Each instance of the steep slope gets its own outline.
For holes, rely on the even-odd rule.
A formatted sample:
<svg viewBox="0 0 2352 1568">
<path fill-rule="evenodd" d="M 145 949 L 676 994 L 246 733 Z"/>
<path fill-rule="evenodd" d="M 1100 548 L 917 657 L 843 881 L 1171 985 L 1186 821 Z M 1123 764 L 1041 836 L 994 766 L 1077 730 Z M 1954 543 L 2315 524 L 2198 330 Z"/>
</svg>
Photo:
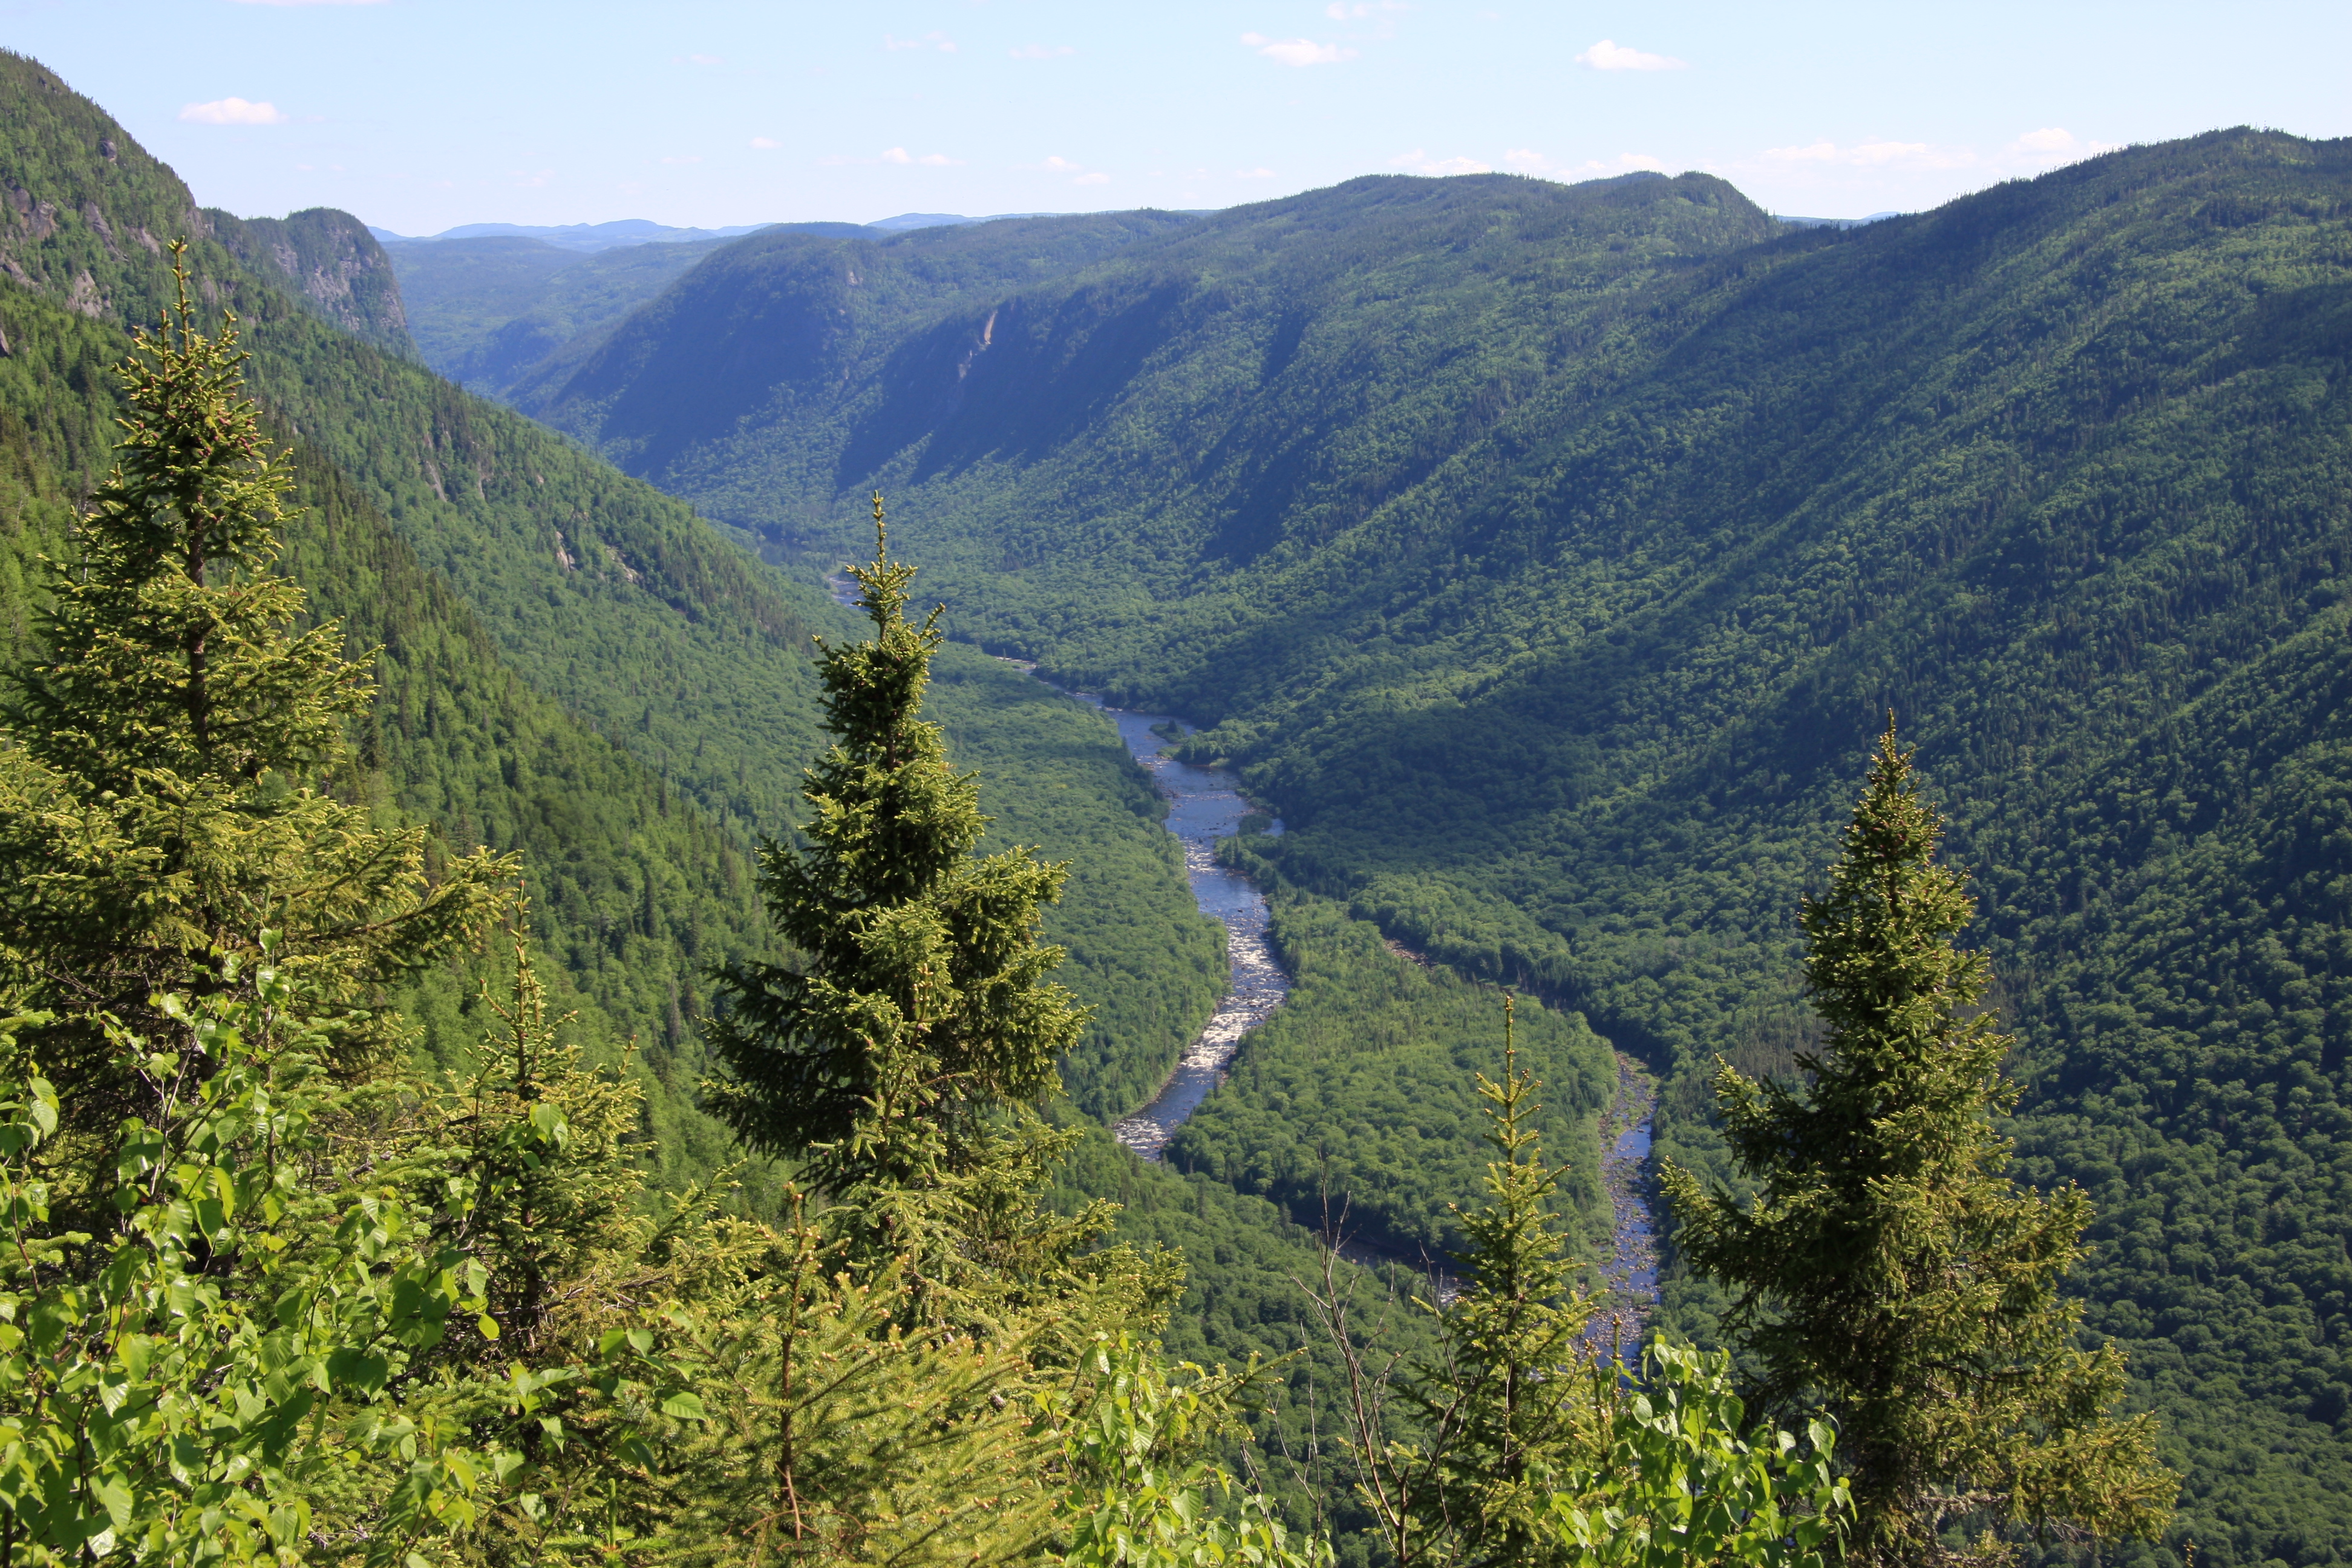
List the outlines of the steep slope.
<svg viewBox="0 0 2352 1568">
<path fill-rule="evenodd" d="M 814 590 L 794 604 L 777 582 L 679 503 L 615 472 L 553 435 L 340 331 L 210 239 L 183 186 L 100 111 L 32 61 L 0 58 L 0 121 L 18 132 L 0 157 L 0 181 L 33 216 L 0 237 L 23 287 L 0 297 L 0 331 L 43 331 L 46 358 L 16 355 L 30 384 L 19 416 L 56 434 L 44 459 L 47 532 L 26 536 L 5 587 L 21 595 L 38 580 L 29 555 L 59 551 L 66 509 L 104 467 L 121 328 L 155 316 L 170 285 L 163 247 L 108 245 L 108 236 L 187 231 L 200 291 L 236 309 L 254 353 L 250 384 L 276 427 L 297 443 L 334 512 L 378 532 L 355 576 L 295 549 L 321 614 L 343 616 L 358 642 L 425 647 L 413 674 L 387 666 L 375 739 L 397 805 L 436 820 L 451 841 L 526 848 L 543 937 L 623 1036 L 667 1044 L 687 1038 L 707 964 L 769 937 L 751 900 L 746 856 L 759 834 L 784 831 L 794 818 L 802 767 L 819 740 L 807 650 L 810 624 L 836 625 L 839 614 Z M 1103 865 L 1055 916 L 1056 926 L 1091 938 L 1073 983 L 1106 1003 L 1086 1077 L 1118 1093 L 1169 1062 L 1213 1005 L 1219 971 L 1152 820 L 1154 805 L 1108 725 L 1074 736 L 1062 718 L 1002 701 L 971 682 L 961 721 L 1005 754 L 1050 756 L 1094 808 L 1008 799 L 1007 822 L 1038 820 L 1047 848 Z M 68 315 L 89 324 L 69 356 L 45 347 Z M 677 1064 L 678 1092 L 691 1094 L 699 1058 Z M 1034 769 L 1013 767 L 1001 793 L 1016 798 Z M 566 755 L 609 757 L 604 773 Z"/>
<path fill-rule="evenodd" d="M 202 213 L 214 237 L 249 270 L 311 307 L 321 319 L 386 353 L 413 360 L 420 356 L 410 332 L 402 292 L 390 258 L 365 226 L 351 215 L 329 208 L 311 208 L 282 218 L 239 218 L 216 208 Z"/>
<path fill-rule="evenodd" d="M 736 243 L 736 236 L 623 245 L 586 252 L 530 236 L 488 236 L 425 240 L 393 240 L 386 247 L 413 313 L 426 363 L 442 374 L 488 395 L 512 400 L 526 387 L 534 398 L 568 382 L 600 348 L 614 328 L 715 251 Z M 894 237 L 856 224 L 810 222 L 764 226 L 760 236 L 841 240 Z M 1072 231 L 1091 234 L 1100 226 L 1081 219 Z"/>
<path fill-rule="evenodd" d="M 426 363 L 443 376 L 488 395 L 500 396 L 552 354 L 578 357 L 618 322 L 728 240 L 720 239 L 635 245 L 583 254 L 530 237 L 487 237 L 462 239 L 394 241 L 387 247 Z"/>
<path fill-rule="evenodd" d="M 2352 146 L 2239 130 L 2118 153 L 1865 228 L 1782 233 L 1719 184 L 1690 176 L 1560 189 L 1504 179 L 1368 181 L 1216 216 L 1056 279 L 939 302 L 889 333 L 819 331 L 847 279 L 807 293 L 802 346 L 721 400 L 654 407 L 618 355 L 551 411 L 644 473 L 745 526 L 802 528 L 835 495 L 882 481 L 908 498 L 962 626 L 1085 682 L 1210 723 L 1195 752 L 1236 759 L 1292 829 L 1256 847 L 1286 876 L 1467 972 L 1540 986 L 1669 1075 L 1662 1141 L 1687 1162 L 1716 1163 L 1702 1081 L 1714 1053 L 1781 1069 L 1815 1026 L 1796 991 L 1791 917 L 1852 795 L 1867 735 L 1895 709 L 1955 824 L 1954 855 L 1975 868 L 2028 1096 L 2016 1130 L 2031 1174 L 2083 1181 L 2107 1205 L 2088 1289 L 2095 1328 L 2125 1339 L 2191 1482 L 2182 1529 L 2207 1561 L 2318 1563 L 2352 1557 L 2352 1237 L 2340 1152 L 2352 1127 L 2352 910 L 2344 904 L 2343 578 L 2352 542 Z M 644 365 L 692 360 L 698 323 L 729 320 L 708 268 L 614 334 Z M 1703 1329 L 1714 1304 L 1684 1280 L 1672 1312 Z"/>
<path fill-rule="evenodd" d="M 801 429 L 815 439 L 803 450 L 819 451 L 841 416 L 845 378 L 870 382 L 859 370 L 913 322 L 1033 281 L 1055 278 L 1136 245 L 1193 226 L 1183 215 L 1146 211 L 926 228 L 878 240 L 835 238 L 774 230 L 728 246 L 620 328 L 580 365 L 550 364 L 544 376 L 516 387 L 516 405 L 626 459 L 625 466 L 683 493 L 687 468 L 714 460 L 702 448 L 709 431 Z M 838 487 L 830 460 L 822 474 L 794 474 L 775 506 L 720 510 L 721 520 L 771 537 L 822 530 L 795 508 L 828 500 Z M 988 337 L 986 323 L 977 323 L 975 344 Z"/>
</svg>

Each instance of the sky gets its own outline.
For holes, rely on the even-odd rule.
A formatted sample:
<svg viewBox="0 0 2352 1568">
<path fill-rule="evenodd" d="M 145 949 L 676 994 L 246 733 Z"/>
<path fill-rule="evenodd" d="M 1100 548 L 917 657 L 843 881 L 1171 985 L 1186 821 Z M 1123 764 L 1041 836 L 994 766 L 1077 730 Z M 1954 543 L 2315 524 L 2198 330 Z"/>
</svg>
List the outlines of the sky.
<svg viewBox="0 0 2352 1568">
<path fill-rule="evenodd" d="M 484 221 L 550 225 L 637 218 L 695 227 L 898 215 L 1226 207 L 1371 174 L 1508 172 L 1568 182 L 1641 169 L 1715 173 L 1781 215 L 1843 216 L 1916 209 L 2116 147 L 2248 122 L 2318 139 L 2352 135 L 2352 5 L 2339 0 L 2017 4 L 1452 4 L 1438 0 L 0 0 L 0 44 L 39 59 L 106 109 L 210 205 L 251 217 L 328 205 L 403 235 Z"/>
</svg>

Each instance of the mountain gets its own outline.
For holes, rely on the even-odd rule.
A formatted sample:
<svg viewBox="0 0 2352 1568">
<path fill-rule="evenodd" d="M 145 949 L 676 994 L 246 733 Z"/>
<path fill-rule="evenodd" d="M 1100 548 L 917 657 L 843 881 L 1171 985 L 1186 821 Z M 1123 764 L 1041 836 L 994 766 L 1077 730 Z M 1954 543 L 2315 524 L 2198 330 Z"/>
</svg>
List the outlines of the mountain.
<svg viewBox="0 0 2352 1568">
<path fill-rule="evenodd" d="M 559 248 L 534 237 L 512 237 L 391 242 L 385 247 L 414 321 L 421 355 L 436 372 L 486 395 L 498 396 L 541 363 L 575 343 L 599 342 L 604 333 L 728 240 L 708 239 L 614 248 L 591 254 Z"/>
<path fill-rule="evenodd" d="M 1792 913 L 1828 862 L 1871 735 L 1895 711 L 1973 872 L 2024 1098 L 2012 1126 L 2025 1175 L 2084 1184 L 2101 1209 L 2081 1283 L 2094 1331 L 2122 1340 L 2189 1483 L 2179 1531 L 2206 1562 L 2319 1563 L 2352 1555 L 2352 145 L 2241 129 L 2123 152 L 1862 226 L 1790 228 L 1703 174 L 1559 186 L 1501 176 L 1370 179 L 1206 217 L 1018 276 L 990 235 L 1066 236 L 1073 219 L 929 231 L 919 253 L 869 240 L 745 240 L 685 275 L 566 372 L 520 387 L 519 402 L 720 520 L 821 554 L 843 497 L 888 489 L 962 633 L 1091 688 L 1199 721 L 1190 754 L 1233 759 L 1291 829 L 1244 849 L 1293 889 L 1338 900 L 1405 949 L 1570 1005 L 1664 1079 L 1659 1142 L 1686 1164 L 1723 1172 L 1706 1089 L 1714 1057 L 1783 1072 L 1819 1029 L 1798 990 Z M 1218 1172 L 1302 1089 L 1339 1093 L 1348 1063 L 1309 1053 L 1278 1073 L 1241 1070 L 1171 1153 Z M 1339 1117 L 1318 1156 L 1391 1166 L 1384 1128 Z M 1670 1275 L 1668 1321 L 1705 1334 L 1721 1302 Z"/>
<path fill-rule="evenodd" d="M 202 308 L 234 307 L 252 353 L 247 380 L 270 425 L 295 447 L 315 521 L 291 537 L 287 558 L 321 616 L 342 619 L 354 652 L 378 646 L 379 706 L 359 748 L 386 808 L 435 823 L 448 844 L 524 850 L 537 933 L 604 1040 L 638 1039 L 656 1095 L 663 1161 L 705 1173 L 726 1159 L 726 1140 L 692 1108 L 701 1061 L 694 1030 L 709 964 L 773 945 L 750 885 L 756 841 L 794 821 L 802 769 L 820 742 L 808 632 L 845 622 L 822 592 L 781 582 L 685 505 L 617 472 L 569 442 L 341 328 L 316 297 L 283 286 L 320 271 L 306 245 L 324 236 L 361 257 L 376 242 L 342 214 L 229 230 L 269 265 L 242 263 L 178 180 L 100 110 L 32 60 L 0 54 L 0 264 L 15 282 L 0 291 L 0 441 L 19 454 L 18 500 L 0 544 L 0 655 L 23 657 L 45 554 L 64 558 L 71 508 L 111 459 L 115 363 L 171 296 L 164 238 L 184 233 Z M 1222 971 L 1212 931 L 1192 908 L 1151 795 L 1109 728 L 1069 704 L 1022 701 L 1033 688 L 991 662 L 965 654 L 943 666 L 939 707 L 970 747 L 1007 762 L 987 801 L 1002 827 L 1090 863 L 1048 928 L 1078 947 L 1068 978 L 1100 1011 L 1072 1072 L 1091 1110 L 1147 1090 L 1212 1007 Z M 432 1051 L 452 1059 L 478 1027 L 464 975 L 425 975 L 410 1005 Z M 1050 782 L 1019 760 L 1034 752 L 1054 759 Z M 293 274 L 275 258 L 279 239 L 297 247 Z"/>
<path fill-rule="evenodd" d="M 983 217 L 975 217 L 947 214 L 908 213 L 876 221 L 864 226 L 870 230 L 887 233 L 938 226 L 960 226 L 997 221 L 1008 218 L 1026 218 L 1051 216 L 1058 215 L 1035 213 L 1004 214 Z"/>
<path fill-rule="evenodd" d="M 481 223 L 456 226 L 431 237 L 406 237 L 370 226 L 370 232 L 382 243 L 423 244 L 495 237 L 528 237 L 563 250 L 592 254 L 613 248 L 650 244 L 672 244 L 734 237 L 760 231 L 767 225 L 742 225 L 709 229 L 665 226 L 643 218 L 563 226 L 526 226 L 500 223 Z M 811 226 L 856 228 L 848 224 Z"/>
<path fill-rule="evenodd" d="M 240 218 L 216 208 L 203 211 L 211 235 L 247 269 L 278 286 L 334 326 L 388 353 L 415 360 L 419 351 L 410 333 L 403 296 L 390 259 L 367 228 L 352 216 L 333 209 L 315 208 L 291 214 L 284 219 Z"/>
<path fill-rule="evenodd" d="M 583 259 L 520 237 L 393 242 L 387 248 L 413 314 L 424 357 L 436 370 L 478 391 L 510 401 L 530 399 L 530 389 L 562 385 L 626 316 L 733 241 L 704 240 L 610 250 Z M 956 225 L 985 225 L 978 249 L 998 258 L 983 264 L 978 287 L 1054 274 L 1109 247 L 1186 220 L 1182 215 L 1156 214 L 1113 222 L 1067 218 L 1047 226 L 1017 224 L 1018 235 L 997 232 L 1014 219 L 954 220 Z M 747 242 L 762 258 L 804 246 L 861 237 L 907 244 L 948 225 L 892 220 L 871 226 L 814 223 L 769 226 Z M 1042 233 L 1053 236 L 1032 255 L 1014 254 Z"/>
</svg>

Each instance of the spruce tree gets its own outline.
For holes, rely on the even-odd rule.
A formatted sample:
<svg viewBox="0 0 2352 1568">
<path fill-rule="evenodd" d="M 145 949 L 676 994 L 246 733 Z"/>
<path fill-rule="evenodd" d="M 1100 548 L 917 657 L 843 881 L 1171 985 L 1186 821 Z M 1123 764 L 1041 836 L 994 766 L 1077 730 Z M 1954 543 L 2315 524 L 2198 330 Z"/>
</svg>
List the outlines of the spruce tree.
<svg viewBox="0 0 2352 1568">
<path fill-rule="evenodd" d="M 2111 1415 L 2125 1378 L 2120 1352 L 2077 1346 L 2081 1308 L 2059 1293 L 2092 1212 L 2078 1187 L 2036 1193 L 2005 1173 L 2011 1146 L 1992 1124 L 2018 1098 L 2000 1067 L 2011 1043 L 1979 1005 L 1989 979 L 1985 956 L 1953 946 L 1974 907 L 1963 876 L 1935 860 L 1942 823 L 1915 790 L 1911 751 L 1899 744 L 1890 718 L 1825 897 L 1803 903 L 1809 993 L 1829 1031 L 1824 1047 L 1797 1058 L 1811 1083 L 1752 1082 L 1725 1065 L 1715 1080 L 1720 1114 L 1738 1167 L 1759 1188 L 1751 1202 L 1710 1190 L 1668 1162 L 1664 1184 L 1679 1221 L 1677 1245 L 1695 1268 L 1738 1293 L 1727 1326 L 1762 1369 L 1762 1394 L 1782 1407 L 1814 1400 L 1836 1416 L 1859 1513 L 1852 1553 L 1866 1563 L 1989 1563 L 2006 1558 L 2019 1532 L 2110 1538 L 2153 1533 L 2168 1515 L 2175 1480 L 2154 1458 L 2154 1418 Z"/>
<path fill-rule="evenodd" d="M 1387 1374 L 1369 1370 L 1348 1324 L 1346 1301 L 1328 1268 L 1318 1308 L 1350 1373 L 1353 1439 L 1361 1461 L 1360 1494 L 1379 1520 L 1388 1550 L 1398 1564 L 1529 1565 L 1559 1560 L 1558 1531 L 1549 1522 L 1554 1485 L 1562 1475 L 1596 1465 L 1606 1448 L 1609 1384 L 1581 1342 L 1593 1303 L 1572 1285 L 1578 1266 L 1566 1258 L 1559 1221 L 1552 1210 L 1561 1169 L 1545 1163 L 1536 1121 L 1536 1081 L 1516 1063 L 1514 1000 L 1505 997 L 1505 1073 L 1499 1082 L 1477 1077 L 1494 1158 L 1486 1168 L 1486 1205 L 1461 1216 L 1467 1244 L 1456 1258 L 1464 1281 L 1452 1301 L 1423 1304 L 1437 1318 L 1437 1353 L 1396 1378 L 1394 1394 L 1416 1432 L 1412 1442 L 1388 1441 Z"/>
<path fill-rule="evenodd" d="M 330 788 L 349 775 L 345 727 L 373 697 L 363 667 L 343 658 L 339 624 L 299 628 L 306 596 L 275 569 L 292 475 L 289 458 L 272 450 L 244 386 L 234 317 L 216 337 L 197 331 L 179 247 L 173 249 L 178 304 L 120 368 L 128 403 L 117 467 L 98 488 L 74 534 L 77 560 L 54 568 L 38 628 L 48 655 L 13 677 L 17 697 L 0 721 L 0 877 L 12 894 L 0 908 L 0 982 L 20 1003 L 63 1016 L 41 1035 L 46 1065 L 78 1113 L 106 1128 L 122 1112 L 122 1094 L 107 1091 L 101 1017 L 110 1016 L 152 1042 L 192 1048 L 186 1030 L 150 1002 L 166 991 L 205 996 L 255 973 L 261 932 L 278 931 L 273 966 L 325 1008 L 337 1056 L 346 1068 L 376 1053 L 397 1031 L 377 1006 L 382 984 L 447 952 L 480 930 L 503 898 L 513 864 L 482 853 L 426 872 L 427 829 L 375 827 L 368 806 L 336 799 Z"/>
<path fill-rule="evenodd" d="M 711 1103 L 752 1150 L 804 1160 L 807 1176 L 863 1216 L 866 1239 L 900 1256 L 925 1289 L 972 1269 L 1004 1279 L 1048 1274 L 1100 1216 L 1072 1225 L 1044 1224 L 1034 1202 L 1046 1168 L 1070 1140 L 1044 1127 L 1031 1107 L 1060 1093 L 1056 1059 L 1077 1041 L 1086 1014 L 1049 975 L 1063 952 L 1037 942 L 1041 907 L 1057 896 L 1067 871 L 1019 846 L 986 858 L 973 854 L 988 820 L 979 810 L 977 774 L 952 771 L 940 727 L 921 718 L 931 658 L 940 641 L 938 609 L 918 626 L 904 616 L 914 567 L 889 559 L 880 496 L 875 497 L 876 560 L 852 569 L 873 637 L 835 647 L 819 639 L 826 726 L 835 738 L 803 789 L 813 816 L 799 846 L 771 842 L 761 854 L 761 894 L 793 961 L 731 965 L 718 973 L 725 1008 L 709 1036 L 730 1078 L 711 1087 Z"/>
<path fill-rule="evenodd" d="M 1465 1279 L 1459 1297 L 1440 1317 L 1445 1356 L 1405 1384 L 1407 1404 L 1452 1430 L 1441 1468 L 1444 1514 L 1460 1537 L 1459 1561 L 1467 1564 L 1526 1564 L 1540 1560 L 1549 1483 L 1560 1471 L 1598 1456 L 1605 1400 L 1582 1337 L 1594 1310 L 1591 1299 L 1572 1287 L 1578 1266 L 1566 1258 L 1559 1221 L 1551 1210 L 1561 1172 L 1543 1160 L 1533 1077 L 1517 1068 L 1515 1047 L 1515 1000 L 1505 997 L 1505 1075 L 1501 1082 L 1477 1079 L 1494 1158 L 1486 1166 L 1487 1204 L 1461 1216 L 1466 1245 L 1457 1260 Z"/>
</svg>

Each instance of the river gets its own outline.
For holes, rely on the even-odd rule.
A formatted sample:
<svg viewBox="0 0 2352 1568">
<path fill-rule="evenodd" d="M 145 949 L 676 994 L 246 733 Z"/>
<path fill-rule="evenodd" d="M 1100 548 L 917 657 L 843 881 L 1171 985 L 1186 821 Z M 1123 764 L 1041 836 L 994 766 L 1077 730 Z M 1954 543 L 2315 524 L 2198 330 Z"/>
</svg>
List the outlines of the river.
<svg viewBox="0 0 2352 1568">
<path fill-rule="evenodd" d="M 1654 1116 L 1654 1085 L 1629 1058 L 1617 1052 L 1618 1080 L 1612 1102 L 1601 1123 L 1603 1184 L 1612 1209 L 1612 1257 L 1603 1271 L 1601 1304 L 1585 1336 L 1588 1346 L 1604 1359 L 1614 1359 L 1629 1372 L 1638 1368 L 1640 1347 L 1658 1300 L 1658 1233 L 1651 1164 Z"/>
<path fill-rule="evenodd" d="M 1243 874 L 1218 862 L 1215 846 L 1238 831 L 1242 818 L 1253 809 L 1226 772 L 1178 762 L 1160 754 L 1170 735 L 1185 732 L 1181 720 L 1108 708 L 1087 693 L 1079 695 L 1112 718 L 1127 748 L 1171 802 L 1165 823 L 1182 846 L 1187 878 L 1200 910 L 1226 927 L 1230 981 L 1207 1024 L 1150 1103 L 1113 1125 L 1118 1139 L 1146 1159 L 1160 1160 L 1175 1131 L 1223 1079 L 1244 1037 L 1287 997 L 1291 981 L 1269 945 L 1267 902 L 1263 892 Z M 1278 820 L 1267 831 L 1280 833 Z"/>
<path fill-rule="evenodd" d="M 1188 880 L 1200 910 L 1225 925 L 1231 978 L 1208 1023 L 1150 1103 L 1112 1125 L 1118 1140 L 1147 1160 L 1160 1161 L 1175 1132 L 1223 1080 L 1243 1042 L 1288 995 L 1291 981 L 1271 948 L 1265 895 L 1244 876 L 1217 860 L 1216 845 L 1237 833 L 1242 818 L 1253 810 L 1228 772 L 1179 762 L 1160 754 L 1170 739 L 1190 731 L 1180 719 L 1110 708 L 1093 694 L 1069 693 L 1111 719 L 1123 742 L 1171 803 L 1165 824 L 1181 844 Z M 1654 1103 L 1652 1082 L 1621 1054 L 1617 1091 L 1602 1122 L 1603 1180 L 1612 1208 L 1613 1256 L 1604 1270 L 1601 1305 L 1585 1339 L 1593 1352 L 1633 1365 L 1657 1298 L 1657 1230 L 1649 1167 Z M 1390 1257 L 1349 1242 L 1341 1250 L 1360 1263 L 1394 1262 L 1423 1269 L 1425 1261 Z M 845 577 L 827 577 L 837 600 L 851 602 L 856 590 Z M 1452 1296 L 1450 1277 L 1436 1273 L 1441 1300 Z M 1005 660 L 1034 675 L 1027 661 Z"/>
</svg>

